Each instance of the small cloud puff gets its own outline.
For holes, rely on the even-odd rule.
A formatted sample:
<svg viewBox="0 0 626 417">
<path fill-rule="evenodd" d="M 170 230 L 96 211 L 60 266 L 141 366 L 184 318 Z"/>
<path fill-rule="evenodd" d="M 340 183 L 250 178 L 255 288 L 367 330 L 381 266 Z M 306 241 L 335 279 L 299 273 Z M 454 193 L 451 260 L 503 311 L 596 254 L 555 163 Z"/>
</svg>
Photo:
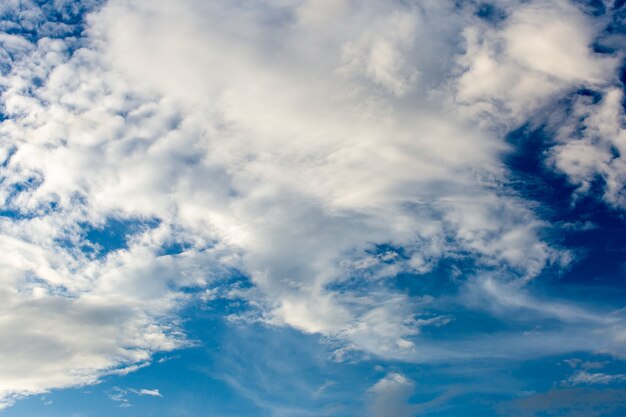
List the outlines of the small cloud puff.
<svg viewBox="0 0 626 417">
<path fill-rule="evenodd" d="M 133 406 L 129 398 L 129 395 L 146 396 L 164 398 L 159 391 L 159 389 L 143 389 L 123 388 L 115 387 L 106 394 L 112 401 L 117 402 L 119 407 L 125 408 Z"/>
</svg>

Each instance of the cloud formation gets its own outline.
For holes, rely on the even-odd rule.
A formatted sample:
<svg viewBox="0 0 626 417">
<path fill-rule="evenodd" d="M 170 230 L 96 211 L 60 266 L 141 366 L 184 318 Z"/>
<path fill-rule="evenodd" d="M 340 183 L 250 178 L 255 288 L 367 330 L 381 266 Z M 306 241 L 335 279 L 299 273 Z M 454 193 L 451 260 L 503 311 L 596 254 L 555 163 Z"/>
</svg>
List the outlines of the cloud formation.
<svg viewBox="0 0 626 417">
<path fill-rule="evenodd" d="M 390 373 L 374 385 L 370 390 L 374 397 L 370 405 L 370 409 L 372 417 L 410 417 L 415 415 L 415 407 L 407 403 L 409 399 L 414 393 L 415 386 L 413 382 L 402 375 L 397 373 Z"/>
<path fill-rule="evenodd" d="M 560 97 L 583 86 L 607 92 L 598 103 L 579 102 L 575 108 L 586 127 L 584 137 L 574 141 L 564 124 L 548 160 L 583 191 L 599 171 L 606 177 L 606 202 L 623 208 L 621 157 L 606 156 L 621 146 L 622 93 L 611 86 L 618 60 L 591 51 L 595 27 L 578 7 L 567 1 L 500 2 L 506 19 L 498 24 L 476 15 L 476 5 L 458 6 L 452 1 L 380 2 L 265 0 L 260 2 L 111 0 L 87 16 L 85 37 L 78 43 L 43 32 L 40 38 L 3 34 L 2 99 L 0 191 L 5 215 L 0 220 L 2 322 L 0 356 L 11 359 L 0 365 L 0 398 L 7 403 L 17 396 L 97 381 L 102 375 L 149 361 L 152 353 L 185 346 L 176 314 L 190 296 L 186 289 L 211 287 L 236 270 L 253 284 L 235 295 L 254 306 L 254 319 L 270 325 L 284 325 L 339 340 L 343 346 L 387 358 L 420 361 L 435 357 L 459 357 L 472 341 L 449 351 L 420 342 L 423 329 L 444 327 L 453 319 L 431 311 L 432 297 L 412 296 L 394 286 L 392 278 L 403 272 L 423 277 L 445 259 L 470 265 L 462 279 L 478 277 L 475 291 L 506 308 L 524 307 L 564 321 L 586 322 L 567 349 L 591 348 L 580 334 L 596 325 L 596 313 L 558 303 L 543 309 L 524 293 L 509 293 L 535 278 L 549 264 L 565 264 L 564 252 L 541 239 L 546 223 L 536 215 L 531 204 L 506 189 L 509 174 L 501 159 L 510 149 L 501 136 Z M 118 247 L 100 247 L 89 231 L 106 229 L 116 220 L 135 226 Z M 381 395 L 407 396 L 410 380 L 392 373 L 371 390 Z"/>
<path fill-rule="evenodd" d="M 144 396 L 164 398 L 159 391 L 159 389 L 145 389 L 123 388 L 115 387 L 108 393 L 108 397 L 114 402 L 118 403 L 118 406 L 123 408 L 132 407 L 132 404 L 128 397 L 129 395 Z"/>
</svg>

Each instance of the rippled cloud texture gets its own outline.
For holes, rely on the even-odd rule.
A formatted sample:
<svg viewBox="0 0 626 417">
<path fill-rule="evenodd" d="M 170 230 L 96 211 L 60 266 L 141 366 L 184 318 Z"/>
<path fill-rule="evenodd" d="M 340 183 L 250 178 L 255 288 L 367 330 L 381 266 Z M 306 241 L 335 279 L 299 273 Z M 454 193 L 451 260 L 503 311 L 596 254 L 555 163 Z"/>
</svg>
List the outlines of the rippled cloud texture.
<svg viewBox="0 0 626 417">
<path fill-rule="evenodd" d="M 232 326 L 292 329 L 302 337 L 316 336 L 332 363 L 369 361 L 427 366 L 537 360 L 548 357 L 602 354 L 619 364 L 626 351 L 624 304 L 599 292 L 594 266 L 579 269 L 582 261 L 598 251 L 620 264 L 602 283 L 604 290 L 622 291 L 626 266 L 623 213 L 626 208 L 626 138 L 624 106 L 625 7 L 621 1 L 503 0 L 488 2 L 435 0 L 391 1 L 308 0 L 212 1 L 193 0 L 7 1 L 0 4 L 1 123 L 0 128 L 0 408 L 14 404 L 18 399 L 56 389 L 89 385 L 150 366 L 155 354 L 203 345 L 185 330 L 186 310 L 191 303 L 209 308 L 225 300 L 241 307 L 222 316 Z M 425 382 L 397 365 L 358 394 L 365 413 L 377 417 L 413 416 L 438 411 L 467 387 L 446 388 L 439 398 L 419 400 L 414 397 Z M 577 367 L 546 393 L 509 392 L 521 398 L 499 407 L 504 415 L 535 415 L 539 398 L 565 404 L 569 397 L 598 397 L 593 388 L 572 388 L 583 381 L 615 386 L 601 398 L 618 398 L 622 374 Z M 159 389 L 114 388 L 126 406 L 128 393 L 161 397 Z M 238 387 L 243 383 L 234 375 L 219 377 Z M 319 397 L 333 388 L 331 383 L 318 388 Z M 590 399 L 585 416 L 597 409 Z M 300 415 L 284 410 L 270 415 Z M 588 281 L 594 290 L 583 296 Z"/>
</svg>

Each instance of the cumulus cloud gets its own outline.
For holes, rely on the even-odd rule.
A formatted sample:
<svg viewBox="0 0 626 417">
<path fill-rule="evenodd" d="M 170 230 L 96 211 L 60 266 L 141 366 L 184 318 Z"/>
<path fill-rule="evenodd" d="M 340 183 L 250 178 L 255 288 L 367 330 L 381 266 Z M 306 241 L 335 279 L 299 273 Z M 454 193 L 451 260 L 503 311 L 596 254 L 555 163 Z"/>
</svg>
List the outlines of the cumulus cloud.
<svg viewBox="0 0 626 417">
<path fill-rule="evenodd" d="M 346 346 L 389 358 L 419 360 L 418 337 L 424 328 L 447 325 L 451 317 L 420 318 L 428 303 L 399 291 L 385 281 L 401 272 L 426 275 L 443 259 L 472 259 L 475 274 L 487 269 L 501 281 L 528 282 L 560 254 L 539 238 L 544 224 L 521 198 L 502 190 L 508 174 L 500 159 L 508 149 L 498 134 L 496 119 L 519 122 L 548 99 L 582 83 L 602 85 L 616 60 L 597 56 L 587 47 L 594 33 L 584 14 L 568 2 L 502 2 L 509 16 L 502 25 L 490 26 L 452 2 L 263 1 L 252 7 L 245 2 L 111 0 L 87 17 L 86 37 L 79 46 L 66 39 L 0 37 L 12 60 L 1 80 L 3 121 L 0 127 L 0 194 L 6 214 L 0 221 L 3 314 L 0 329 L 2 358 L 0 397 L 6 399 L 72 385 L 93 383 L 106 373 L 149 361 L 152 352 L 184 346 L 185 339 L 177 327 L 176 313 L 188 297 L 182 289 L 207 286 L 235 269 L 247 276 L 254 286 L 237 294 L 254 304 L 256 320 L 341 339 Z M 139 224 L 120 248 L 97 248 L 86 231 L 106 227 L 113 220 Z M 412 382 L 394 373 L 375 386 L 372 392 L 406 398 Z M 495 296 L 487 287 L 484 293 L 509 303 L 537 307 L 522 295 Z M 568 173 L 567 142 L 555 150 L 555 164 Z M 553 306 L 552 315 L 584 314 L 573 308 Z M 600 126 L 615 113 L 588 117 L 590 125 Z M 175 253 L 164 250 L 174 244 L 181 246 Z"/>
<path fill-rule="evenodd" d="M 374 385 L 370 390 L 374 397 L 370 405 L 370 412 L 373 417 L 411 417 L 415 415 L 415 406 L 408 404 L 408 401 L 414 393 L 415 383 L 399 373 L 390 373 Z"/>
</svg>

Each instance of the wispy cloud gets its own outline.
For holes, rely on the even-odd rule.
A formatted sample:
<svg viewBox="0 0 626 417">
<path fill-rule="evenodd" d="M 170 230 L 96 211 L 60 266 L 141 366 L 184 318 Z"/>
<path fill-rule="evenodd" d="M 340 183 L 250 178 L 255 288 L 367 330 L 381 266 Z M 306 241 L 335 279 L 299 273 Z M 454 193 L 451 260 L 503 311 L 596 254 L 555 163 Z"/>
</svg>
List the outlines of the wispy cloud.
<svg viewBox="0 0 626 417">
<path fill-rule="evenodd" d="M 575 374 L 566 380 L 566 384 L 575 385 L 606 385 L 614 383 L 625 382 L 626 380 L 626 375 L 622 374 L 588 373 L 590 372 L 580 371 Z"/>
<path fill-rule="evenodd" d="M 164 398 L 159 391 L 159 389 L 143 389 L 125 388 L 113 387 L 107 394 L 109 398 L 113 401 L 118 403 L 118 406 L 123 408 L 132 407 L 132 403 L 129 396 L 133 395 L 140 396 L 146 396 Z"/>
</svg>

